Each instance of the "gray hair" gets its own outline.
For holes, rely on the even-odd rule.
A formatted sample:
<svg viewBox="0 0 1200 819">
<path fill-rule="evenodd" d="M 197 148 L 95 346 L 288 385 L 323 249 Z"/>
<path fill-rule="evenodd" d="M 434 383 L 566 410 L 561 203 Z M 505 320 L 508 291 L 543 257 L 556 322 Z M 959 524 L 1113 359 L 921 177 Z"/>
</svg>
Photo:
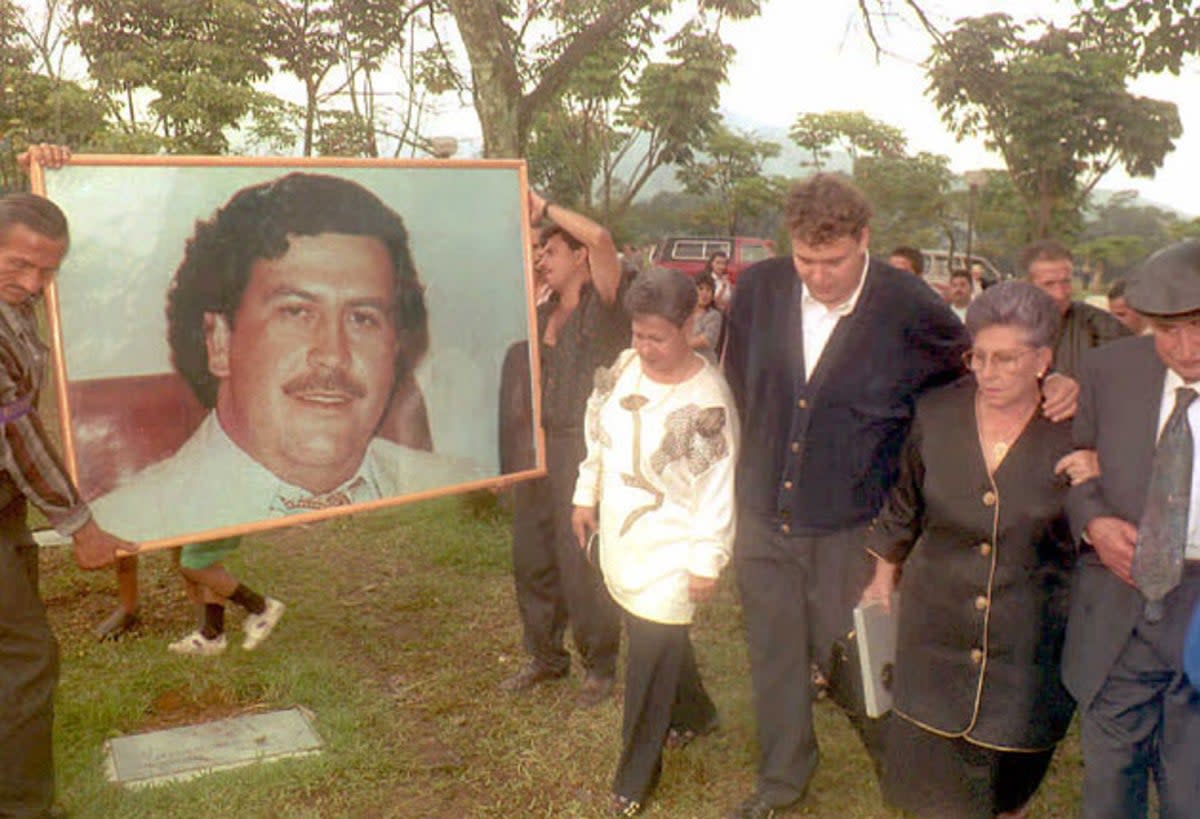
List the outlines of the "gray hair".
<svg viewBox="0 0 1200 819">
<path fill-rule="evenodd" d="M 656 267 L 639 274 L 629 287 L 624 298 L 624 308 L 631 316 L 650 315 L 662 317 L 677 327 L 681 327 L 693 313 L 698 299 L 697 290 L 691 278 L 680 271 Z"/>
<path fill-rule="evenodd" d="M 1010 280 L 998 284 L 983 291 L 968 307 L 965 322 L 968 330 L 973 337 L 986 328 L 998 325 L 1017 327 L 1025 331 L 1030 344 L 1035 347 L 1053 347 L 1061 320 L 1061 316 L 1052 298 L 1037 287 L 1027 282 Z"/>
</svg>

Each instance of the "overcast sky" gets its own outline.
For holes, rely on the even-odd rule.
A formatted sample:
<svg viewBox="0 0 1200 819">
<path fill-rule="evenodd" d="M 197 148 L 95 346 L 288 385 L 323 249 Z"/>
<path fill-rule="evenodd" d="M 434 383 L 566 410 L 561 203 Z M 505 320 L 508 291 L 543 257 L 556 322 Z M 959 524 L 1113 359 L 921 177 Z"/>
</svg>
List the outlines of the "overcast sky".
<svg viewBox="0 0 1200 819">
<path fill-rule="evenodd" d="M 929 36 L 911 19 L 894 19 L 879 38 L 895 55 L 876 60 L 857 11 L 857 3 L 847 0 L 766 0 L 763 14 L 756 19 L 726 25 L 722 33 L 737 50 L 736 62 L 722 96 L 722 107 L 736 119 L 787 128 L 799 113 L 833 110 L 861 110 L 906 132 L 911 148 L 949 155 L 955 171 L 1004 167 L 998 156 L 985 151 L 980 140 L 957 143 L 924 93 L 926 82 L 920 63 L 929 52 Z M 1200 59 L 1193 59 L 1179 76 L 1142 77 L 1133 88 L 1139 94 L 1171 101 L 1177 104 L 1185 132 L 1154 179 L 1131 179 L 1120 171 L 1111 172 L 1099 185 L 1112 189 L 1136 188 L 1148 200 L 1174 208 L 1190 216 L 1200 215 L 1200 186 L 1195 182 L 1200 163 Z M 1041 14 L 1065 20 L 1075 8 L 1072 3 L 1022 0 L 927 0 L 921 5 L 932 12 L 938 25 L 1003 9 L 1017 20 Z"/>
</svg>

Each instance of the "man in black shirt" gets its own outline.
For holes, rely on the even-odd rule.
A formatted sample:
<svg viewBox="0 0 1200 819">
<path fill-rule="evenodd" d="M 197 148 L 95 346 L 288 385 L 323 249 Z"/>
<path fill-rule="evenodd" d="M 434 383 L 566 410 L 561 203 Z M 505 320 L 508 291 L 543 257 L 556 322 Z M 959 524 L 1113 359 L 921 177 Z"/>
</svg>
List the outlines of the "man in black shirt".
<svg viewBox="0 0 1200 819">
<path fill-rule="evenodd" d="M 582 422 L 596 369 L 609 366 L 630 341 L 630 321 L 621 304 L 622 276 L 617 250 L 608 231 L 585 216 L 544 200 L 531 190 L 529 197 L 530 222 L 553 220 L 542 232 L 536 265 L 553 293 L 538 309 L 542 421 L 546 446 L 547 477 L 514 486 L 513 558 L 516 594 L 529 662 L 500 685 L 504 690 L 521 691 L 568 674 L 571 660 L 563 642 L 567 621 L 572 623 L 574 641 L 586 675 L 576 701 L 583 707 L 594 706 L 612 695 L 619 642 L 619 617 L 598 573 L 576 543 L 571 527 L 572 498 L 579 465 L 586 453 Z"/>
</svg>

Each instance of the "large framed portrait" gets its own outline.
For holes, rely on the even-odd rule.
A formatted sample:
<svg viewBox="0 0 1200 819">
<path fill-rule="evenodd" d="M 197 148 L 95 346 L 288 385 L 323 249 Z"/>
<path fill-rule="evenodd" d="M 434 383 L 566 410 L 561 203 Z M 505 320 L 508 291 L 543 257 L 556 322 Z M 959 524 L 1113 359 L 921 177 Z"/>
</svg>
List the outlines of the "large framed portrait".
<svg viewBox="0 0 1200 819">
<path fill-rule="evenodd" d="M 536 384 L 536 329 L 524 163 L 517 161 L 298 160 L 180 157 L 78 156 L 60 171 L 34 171 L 34 185 L 63 209 L 70 223 L 70 250 L 46 298 L 66 463 L 101 527 L 150 549 L 206 540 L 505 483 L 544 474 Z"/>
</svg>

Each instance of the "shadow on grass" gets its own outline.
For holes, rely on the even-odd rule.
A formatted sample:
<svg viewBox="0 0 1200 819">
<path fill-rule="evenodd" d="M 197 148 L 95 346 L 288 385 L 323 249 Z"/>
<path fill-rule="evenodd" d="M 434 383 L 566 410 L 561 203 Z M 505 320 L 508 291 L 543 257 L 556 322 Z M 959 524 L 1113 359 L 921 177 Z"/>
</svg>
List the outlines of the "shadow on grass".
<svg viewBox="0 0 1200 819">
<path fill-rule="evenodd" d="M 508 522 L 501 510 L 471 508 L 453 498 L 248 538 L 230 566 L 248 585 L 284 600 L 289 608 L 276 633 L 255 653 L 242 652 L 237 639 L 220 659 L 169 656 L 165 644 L 194 627 L 194 617 L 165 554 L 142 559 L 144 627 L 136 637 L 117 644 L 96 644 L 89 629 L 113 605 L 113 579 L 108 573 L 86 575 L 74 569 L 67 550 L 47 550 L 43 559 L 43 591 L 62 645 L 63 677 L 58 696 L 56 744 L 60 799 L 74 817 L 300 817 L 588 817 L 605 815 L 610 779 L 619 746 L 620 699 L 585 712 L 572 707 L 577 676 L 516 697 L 499 694 L 496 684 L 523 662 L 510 574 Z M 731 577 L 725 577 L 716 602 L 702 610 L 693 633 L 706 683 L 722 712 L 722 731 L 666 757 L 662 784 L 645 815 L 703 819 L 721 816 L 752 790 L 756 755 L 748 667 Z M 322 755 L 214 774 L 188 783 L 128 792 L 104 780 L 101 748 L 108 737 L 248 710 L 294 706 L 309 708 L 327 747 Z M 866 758 L 844 719 L 823 703 L 816 711 L 823 761 L 800 816 L 858 819 L 895 816 L 881 805 Z M 1079 758 L 1073 738 L 1060 753 L 1032 816 L 1067 817 L 1076 813 Z M 230 612 L 231 636 L 240 628 L 240 614 Z"/>
</svg>

